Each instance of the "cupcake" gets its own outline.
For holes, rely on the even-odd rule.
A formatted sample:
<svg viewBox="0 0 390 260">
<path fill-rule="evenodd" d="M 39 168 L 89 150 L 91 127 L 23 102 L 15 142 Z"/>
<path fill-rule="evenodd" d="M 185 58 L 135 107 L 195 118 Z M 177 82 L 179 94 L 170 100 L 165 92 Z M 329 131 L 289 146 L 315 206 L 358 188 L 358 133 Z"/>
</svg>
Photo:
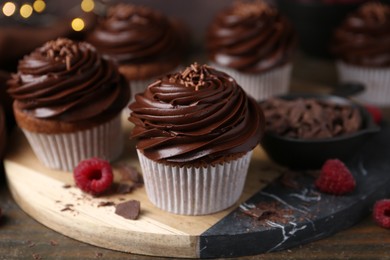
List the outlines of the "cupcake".
<svg viewBox="0 0 390 260">
<path fill-rule="evenodd" d="M 275 8 L 262 1 L 256 1 L 252 2 L 237 2 L 231 6 L 217 14 L 209 27 L 206 40 L 209 60 L 213 66 L 227 73 L 237 80 L 244 90 L 258 101 L 260 101 L 272 96 L 288 92 L 292 67 L 291 59 L 296 40 L 295 34 L 291 25 Z"/>
<path fill-rule="evenodd" d="M 235 203 L 239 198 L 242 192 L 252 152 L 259 142 L 264 128 L 264 120 L 263 115 L 255 100 L 247 96 L 235 80 L 228 75 L 205 65 L 201 66 L 194 64 L 179 73 L 167 75 L 149 85 L 144 93 L 136 95 L 135 100 L 130 106 L 132 112 L 129 119 L 135 126 L 132 132 L 132 137 L 138 141 L 136 146 L 143 173 L 147 194 L 152 203 L 162 209 L 176 214 L 195 215 L 201 215 L 213 213 L 227 208 Z"/>
<path fill-rule="evenodd" d="M 18 70 L 8 82 L 8 91 L 14 99 L 13 108 L 17 124 L 23 131 L 36 155 L 43 164 L 49 168 L 70 171 L 77 165 L 80 160 L 95 156 L 112 160 L 120 155 L 123 141 L 120 115 L 123 108 L 127 105 L 129 98 L 129 89 L 124 78 L 119 72 L 113 61 L 102 57 L 91 44 L 83 42 L 75 42 L 64 38 L 48 42 L 19 61 Z"/>
<path fill-rule="evenodd" d="M 376 2 L 368 2 L 360 7 L 359 9 L 347 16 L 340 26 L 335 30 L 332 45 L 332 51 L 337 59 L 337 67 L 339 74 L 340 81 L 355 81 L 365 84 L 367 90 L 356 97 L 360 101 L 374 104 L 380 106 L 390 106 L 390 10 L 390 6 Z"/>
<path fill-rule="evenodd" d="M 4 156 L 6 145 L 6 120 L 3 108 L 2 107 L 0 102 L 0 173 L 2 170 L 2 161 Z"/>
<path fill-rule="evenodd" d="M 121 3 L 113 6 L 109 8 L 106 16 L 101 18 L 96 28 L 88 36 L 86 40 L 95 46 L 102 53 L 110 56 L 118 63 L 120 71 L 131 84 L 130 85 L 132 94 L 143 92 L 148 85 L 157 77 L 170 72 L 177 68 L 180 63 L 183 52 L 183 38 L 181 32 L 181 27 L 174 21 L 169 19 L 161 13 L 153 9 L 147 7 Z"/>
</svg>

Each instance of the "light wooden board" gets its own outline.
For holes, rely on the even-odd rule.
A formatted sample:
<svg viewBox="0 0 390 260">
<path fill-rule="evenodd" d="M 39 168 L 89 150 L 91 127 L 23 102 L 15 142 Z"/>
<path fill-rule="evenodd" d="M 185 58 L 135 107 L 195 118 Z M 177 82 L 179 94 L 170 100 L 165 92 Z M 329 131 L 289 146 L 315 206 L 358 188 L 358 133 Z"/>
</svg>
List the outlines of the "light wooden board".
<svg viewBox="0 0 390 260">
<path fill-rule="evenodd" d="M 199 236 L 231 212 L 236 209 L 239 204 L 249 198 L 264 187 L 267 182 L 277 178 L 278 174 L 269 167 L 270 163 L 261 149 L 257 147 L 254 152 L 244 190 L 239 202 L 225 211 L 205 216 L 181 216 L 162 211 L 150 203 L 143 187 L 125 195 L 121 194 L 109 195 L 95 198 L 80 191 L 74 184 L 72 173 L 47 169 L 38 161 L 20 130 L 16 130 L 12 137 L 10 149 L 4 163 L 9 187 L 14 198 L 20 207 L 32 217 L 46 226 L 58 232 L 75 239 L 101 247 L 127 252 L 150 255 L 182 257 L 199 257 Z M 121 163 L 127 163 L 140 169 L 135 149 L 135 143 L 129 139 L 130 125 L 124 114 L 123 122 L 125 133 L 123 138 L 126 145 L 121 158 L 113 163 L 114 167 L 115 183 L 120 181 L 119 173 L 115 166 Z M 141 202 L 141 213 L 138 220 L 128 220 L 116 215 L 114 206 L 98 207 L 99 203 L 103 201 L 111 201 L 118 203 L 135 198 Z M 63 188 L 67 184 L 71 185 L 71 188 Z M 63 210 L 70 205 L 71 210 Z"/>
</svg>

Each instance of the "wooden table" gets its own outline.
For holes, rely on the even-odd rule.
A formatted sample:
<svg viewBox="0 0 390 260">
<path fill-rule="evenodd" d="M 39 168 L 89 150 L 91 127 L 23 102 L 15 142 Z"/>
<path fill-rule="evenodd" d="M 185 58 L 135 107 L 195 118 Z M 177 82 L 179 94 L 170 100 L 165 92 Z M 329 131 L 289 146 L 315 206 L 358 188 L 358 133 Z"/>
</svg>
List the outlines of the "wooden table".
<svg viewBox="0 0 390 260">
<path fill-rule="evenodd" d="M 0 180 L 0 206 L 3 212 L 3 216 L 0 220 L 0 259 L 72 259 L 76 258 L 85 259 L 159 259 L 155 257 L 136 255 L 113 251 L 93 246 L 68 238 L 49 229 L 31 218 L 20 209 L 11 196 L 2 173 Z M 328 238 L 288 250 L 248 257 L 242 259 L 370 259 L 390 259 L 390 231 L 379 227 L 372 221 L 371 216 L 367 218 L 357 225 L 347 230 L 338 233 Z M 328 87 L 335 84 L 336 78 L 333 62 L 311 59 L 298 53 L 294 73 L 293 90 L 301 90 L 328 91 Z M 386 110 L 386 119 L 390 119 Z"/>
</svg>

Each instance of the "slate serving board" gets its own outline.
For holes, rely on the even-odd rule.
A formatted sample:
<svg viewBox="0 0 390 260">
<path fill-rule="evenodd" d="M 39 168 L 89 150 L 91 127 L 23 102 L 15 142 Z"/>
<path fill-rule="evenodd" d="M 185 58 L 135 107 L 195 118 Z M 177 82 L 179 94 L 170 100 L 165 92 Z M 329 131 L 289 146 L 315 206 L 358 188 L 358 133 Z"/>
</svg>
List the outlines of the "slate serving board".
<svg viewBox="0 0 390 260">
<path fill-rule="evenodd" d="M 72 238 L 101 247 L 132 253 L 161 256 L 200 258 L 209 258 L 251 255 L 285 249 L 329 236 L 356 223 L 369 214 L 371 207 L 376 200 L 390 195 L 390 137 L 390 125 L 382 124 L 382 130 L 364 145 L 347 164 L 357 181 L 357 189 L 347 196 L 334 196 L 321 193 L 314 188 L 313 183 L 315 172 L 292 172 L 271 163 L 259 147 L 255 150 L 251 163 L 244 191 L 238 203 L 225 211 L 205 216 L 180 216 L 161 211 L 155 207 L 148 201 L 144 188 L 139 188 L 128 194 L 113 194 L 97 198 L 93 198 L 84 194 L 74 186 L 72 175 L 66 172 L 48 170 L 38 162 L 21 132 L 17 130 L 12 139 L 12 148 L 5 161 L 7 179 L 12 195 L 19 206 L 33 218 L 52 229 Z M 129 199 L 141 200 L 141 214 L 138 220 L 131 221 L 116 215 L 114 206 L 100 207 L 101 202 L 110 201 L 116 204 Z M 128 128 L 124 137 L 127 146 L 121 159 L 114 163 L 114 167 L 122 163 L 128 163 L 139 170 L 139 166 L 133 143 L 128 140 Z M 117 167 L 115 168 L 115 182 L 121 182 Z M 71 210 L 63 210 L 68 206 Z"/>
</svg>

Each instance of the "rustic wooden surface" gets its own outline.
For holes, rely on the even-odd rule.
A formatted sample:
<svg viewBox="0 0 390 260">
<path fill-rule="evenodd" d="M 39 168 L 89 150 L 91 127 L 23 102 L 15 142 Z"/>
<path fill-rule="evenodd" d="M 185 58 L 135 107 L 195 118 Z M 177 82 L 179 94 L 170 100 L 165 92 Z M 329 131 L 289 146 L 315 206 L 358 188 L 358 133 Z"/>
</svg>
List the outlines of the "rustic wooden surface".
<svg viewBox="0 0 390 260">
<path fill-rule="evenodd" d="M 0 206 L 3 212 L 3 216 L 0 221 L 0 259 L 73 259 L 77 258 L 88 259 L 158 259 L 155 257 L 136 255 L 119 252 L 100 248 L 76 241 L 49 229 L 37 222 L 22 211 L 12 198 L 2 174 L 0 181 Z M 357 225 L 334 236 L 289 250 L 278 252 L 242 258 L 243 259 L 360 259 L 390 259 L 390 231 L 381 228 L 374 224 L 370 217 L 369 217 Z M 298 66 L 294 69 L 294 76 L 293 89 L 298 90 L 310 90 L 312 82 L 314 91 L 319 90 L 318 86 L 325 87 L 335 84 L 336 80 L 333 64 L 328 61 L 319 61 L 314 59 L 297 57 Z M 327 88 L 321 88 L 321 91 L 328 91 Z"/>
</svg>

